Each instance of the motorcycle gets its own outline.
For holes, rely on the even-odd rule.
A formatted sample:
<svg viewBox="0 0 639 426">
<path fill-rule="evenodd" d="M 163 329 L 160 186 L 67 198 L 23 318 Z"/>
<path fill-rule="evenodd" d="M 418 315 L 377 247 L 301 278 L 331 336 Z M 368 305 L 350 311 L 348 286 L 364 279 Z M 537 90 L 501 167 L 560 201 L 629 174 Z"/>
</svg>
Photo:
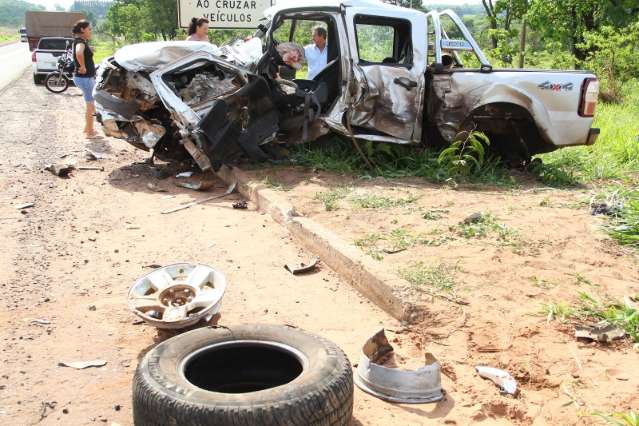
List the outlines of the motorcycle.
<svg viewBox="0 0 639 426">
<path fill-rule="evenodd" d="M 71 49 L 67 49 L 59 58 L 57 62 L 57 70 L 50 73 L 46 76 L 44 83 L 45 87 L 51 92 L 56 93 L 62 93 L 68 89 L 70 82 L 73 78 L 74 64 L 73 57 Z"/>
</svg>

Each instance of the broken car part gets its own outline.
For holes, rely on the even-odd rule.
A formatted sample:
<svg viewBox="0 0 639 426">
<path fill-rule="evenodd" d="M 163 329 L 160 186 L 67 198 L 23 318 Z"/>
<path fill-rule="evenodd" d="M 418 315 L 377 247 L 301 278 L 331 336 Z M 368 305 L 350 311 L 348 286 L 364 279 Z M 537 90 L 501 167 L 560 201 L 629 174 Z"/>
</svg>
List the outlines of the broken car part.
<svg viewBox="0 0 639 426">
<path fill-rule="evenodd" d="M 64 164 L 51 164 L 47 165 L 44 169 L 59 177 L 65 178 L 69 176 L 71 172 L 75 169 L 75 165 L 66 163 Z"/>
<path fill-rule="evenodd" d="M 312 262 L 307 263 L 291 264 L 286 264 L 285 269 L 289 271 L 291 274 L 296 275 L 311 272 L 315 270 L 320 259 L 316 258 L 311 261 Z"/>
<path fill-rule="evenodd" d="M 234 181 L 227 189 L 224 193 L 220 195 L 216 195 L 208 197 L 186 204 L 182 206 L 160 212 L 163 214 L 168 214 L 183 210 L 215 199 L 219 199 L 227 196 L 235 192 L 237 185 Z"/>
<path fill-rule="evenodd" d="M 476 370 L 480 377 L 491 380 L 505 393 L 512 395 L 516 395 L 518 391 L 517 386 L 517 382 L 507 371 L 492 367 L 486 366 L 477 366 Z"/>
<path fill-rule="evenodd" d="M 364 391 L 386 401 L 402 403 L 427 403 L 439 401 L 443 398 L 441 383 L 441 365 L 431 353 L 425 353 L 425 366 L 413 371 L 402 370 L 397 368 L 390 368 L 382 365 L 382 361 L 392 354 L 394 350 L 382 329 L 365 342 L 355 376 L 355 384 Z"/>
<path fill-rule="evenodd" d="M 219 312 L 227 281 L 222 273 L 206 265 L 179 263 L 157 269 L 137 280 L 130 289 L 128 295 L 128 305 L 130 310 L 148 323 L 158 328 L 167 329 L 181 329 L 195 324 L 202 320 L 207 320 Z"/>
<path fill-rule="evenodd" d="M 611 324 L 605 320 L 593 325 L 575 325 L 575 337 L 578 338 L 596 341 L 603 343 L 611 342 L 613 340 L 625 338 L 626 333 L 623 329 Z"/>
<path fill-rule="evenodd" d="M 232 208 L 235 209 L 247 209 L 248 207 L 248 202 L 245 200 L 240 200 L 232 204 Z"/>
<path fill-rule="evenodd" d="M 175 419 L 180 426 L 210 425 L 311 426 L 346 426 L 352 424 L 353 392 L 352 368 L 344 352 L 335 344 L 323 338 L 289 326 L 258 324 L 257 325 L 217 326 L 197 329 L 166 340 L 148 351 L 138 365 L 133 382 L 133 417 L 135 426 L 154 426 L 167 423 L 167 419 Z"/>
</svg>

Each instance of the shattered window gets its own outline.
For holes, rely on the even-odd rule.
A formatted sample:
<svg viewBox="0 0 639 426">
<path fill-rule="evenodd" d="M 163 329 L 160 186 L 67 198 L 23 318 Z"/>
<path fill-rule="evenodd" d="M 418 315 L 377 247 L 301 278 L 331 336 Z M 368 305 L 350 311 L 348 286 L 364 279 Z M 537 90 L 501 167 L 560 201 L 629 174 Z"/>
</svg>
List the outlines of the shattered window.
<svg viewBox="0 0 639 426">
<path fill-rule="evenodd" d="M 411 29 L 409 22 L 401 19 L 391 19 L 382 17 L 364 16 L 359 15 L 355 17 L 355 25 L 358 53 L 360 63 L 379 64 L 392 64 L 412 65 L 412 52 Z"/>
</svg>

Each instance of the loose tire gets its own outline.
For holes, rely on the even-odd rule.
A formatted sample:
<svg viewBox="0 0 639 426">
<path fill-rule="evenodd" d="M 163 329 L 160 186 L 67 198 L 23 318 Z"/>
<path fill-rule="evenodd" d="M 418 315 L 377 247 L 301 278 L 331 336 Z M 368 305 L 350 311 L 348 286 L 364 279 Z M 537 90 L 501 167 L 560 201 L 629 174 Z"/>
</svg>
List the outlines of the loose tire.
<svg viewBox="0 0 639 426">
<path fill-rule="evenodd" d="M 291 327 L 268 325 L 244 325 L 233 327 L 202 328 L 177 336 L 158 345 L 146 354 L 137 368 L 133 383 L 133 413 L 135 426 L 264 425 L 290 426 L 294 425 L 341 426 L 350 424 L 353 406 L 353 387 L 352 368 L 344 352 L 334 344 L 322 338 Z"/>
<path fill-rule="evenodd" d="M 52 72 L 46 76 L 44 83 L 47 90 L 53 93 L 61 93 L 67 90 L 69 86 L 69 80 L 65 76 L 58 72 Z"/>
</svg>

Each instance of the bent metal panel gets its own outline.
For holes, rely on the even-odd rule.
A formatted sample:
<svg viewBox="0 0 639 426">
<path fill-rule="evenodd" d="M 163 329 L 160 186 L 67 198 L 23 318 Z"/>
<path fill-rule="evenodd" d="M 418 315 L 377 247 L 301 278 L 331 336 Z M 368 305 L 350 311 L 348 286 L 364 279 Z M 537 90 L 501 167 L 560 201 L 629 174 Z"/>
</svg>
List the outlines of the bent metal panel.
<svg viewBox="0 0 639 426">
<path fill-rule="evenodd" d="M 212 28 L 231 28 L 235 29 L 248 28 L 257 28 L 260 20 L 263 16 L 265 10 L 272 6 L 273 0 L 178 0 L 178 18 L 180 27 L 187 28 L 192 17 L 205 18 L 210 22 L 209 26 Z"/>
</svg>

